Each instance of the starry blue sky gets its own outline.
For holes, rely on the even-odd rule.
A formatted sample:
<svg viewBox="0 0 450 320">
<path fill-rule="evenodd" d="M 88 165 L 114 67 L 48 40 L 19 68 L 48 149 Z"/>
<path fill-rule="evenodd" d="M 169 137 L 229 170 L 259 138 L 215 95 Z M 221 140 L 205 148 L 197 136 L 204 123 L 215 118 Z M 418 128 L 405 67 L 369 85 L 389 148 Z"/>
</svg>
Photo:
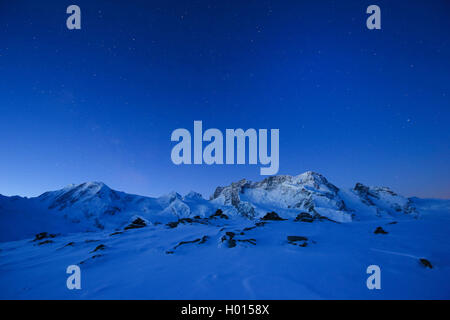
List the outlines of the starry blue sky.
<svg viewBox="0 0 450 320">
<path fill-rule="evenodd" d="M 450 198 L 450 42 L 450 5 L 448 1 L 264 1 L 102 1 L 73 0 L 43 1 L 17 0 L 0 2 L 0 194 L 33 196 L 71 184 L 87 181 L 102 181 L 117 190 L 152 196 L 175 190 L 181 193 L 195 190 L 209 196 L 217 185 L 224 185 L 244 177 L 259 181 L 259 165 L 223 166 L 176 166 L 170 161 L 171 131 L 181 127 L 193 130 L 193 120 L 202 120 L 204 128 L 280 128 L 280 174 L 296 174 L 309 170 L 320 172 L 338 186 L 351 187 L 357 182 L 373 185 L 385 185 L 407 196 Z M 69 31 L 66 27 L 66 7 L 71 4 L 79 4 L 82 14 L 82 30 Z M 366 9 L 372 3 L 381 7 L 382 29 L 371 31 L 366 28 Z"/>
</svg>

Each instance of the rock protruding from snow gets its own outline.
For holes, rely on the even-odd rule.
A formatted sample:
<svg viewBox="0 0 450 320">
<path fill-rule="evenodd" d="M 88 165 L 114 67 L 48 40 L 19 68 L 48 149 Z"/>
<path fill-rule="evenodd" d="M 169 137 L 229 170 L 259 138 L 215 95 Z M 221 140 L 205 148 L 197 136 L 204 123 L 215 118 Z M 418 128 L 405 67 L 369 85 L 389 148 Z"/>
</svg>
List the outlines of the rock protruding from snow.
<svg viewBox="0 0 450 320">
<path fill-rule="evenodd" d="M 217 209 L 215 213 L 210 216 L 211 219 L 217 219 L 215 218 L 225 219 L 229 219 L 227 215 L 225 215 L 221 209 Z"/>
<path fill-rule="evenodd" d="M 294 221 L 308 222 L 310 223 L 314 221 L 314 219 L 311 214 L 310 214 L 306 212 L 300 212 L 302 213 L 298 214 Z"/>
<path fill-rule="evenodd" d="M 388 232 L 383 229 L 383 228 L 379 226 L 379 228 L 378 226 L 374 232 L 374 234 L 388 234 Z"/>
<path fill-rule="evenodd" d="M 433 267 L 429 260 L 428 260 L 424 258 L 420 258 L 419 260 L 422 265 L 426 268 L 432 269 Z"/>
<path fill-rule="evenodd" d="M 287 220 L 282 218 L 275 212 L 273 210 L 272 212 L 268 212 L 265 216 L 261 218 L 261 220 L 272 221 L 282 221 Z"/>
<path fill-rule="evenodd" d="M 124 230 L 135 229 L 142 228 L 147 226 L 147 222 L 141 218 L 139 217 L 138 217 L 132 221 L 132 223 L 125 227 Z"/>
</svg>

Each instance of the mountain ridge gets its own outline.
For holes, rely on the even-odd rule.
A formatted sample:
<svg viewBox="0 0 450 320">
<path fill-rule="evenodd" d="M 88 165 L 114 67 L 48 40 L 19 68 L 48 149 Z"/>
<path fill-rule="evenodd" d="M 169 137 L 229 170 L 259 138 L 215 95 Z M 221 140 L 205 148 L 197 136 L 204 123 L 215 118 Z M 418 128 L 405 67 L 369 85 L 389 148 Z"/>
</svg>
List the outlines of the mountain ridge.
<svg viewBox="0 0 450 320">
<path fill-rule="evenodd" d="M 242 180 L 217 188 L 209 201 L 193 191 L 183 196 L 175 191 L 159 197 L 144 197 L 114 190 L 102 183 L 94 182 L 73 185 L 29 199 L 18 197 L 0 197 L 0 283 L 3 283 L 0 298 L 40 299 L 45 298 L 68 299 L 115 299 L 119 298 L 136 299 L 310 299 L 425 298 L 449 298 L 448 276 L 450 268 L 449 252 L 450 200 L 432 200 L 402 197 L 387 187 L 369 187 L 359 183 L 348 189 L 340 188 L 318 173 L 308 172 L 295 176 L 273 176 L 257 182 Z M 66 288 L 66 266 L 76 264 L 83 272 L 82 291 L 74 292 Z M 376 292 L 366 289 L 367 267 L 376 264 L 383 270 L 383 290 Z"/>
<path fill-rule="evenodd" d="M 322 175 L 311 170 L 298 175 L 282 175 L 272 176 L 256 182 L 243 179 L 225 186 L 218 186 L 209 199 L 204 199 L 202 195 L 193 191 L 183 196 L 175 191 L 158 197 L 148 197 L 114 190 L 102 182 L 88 182 L 70 185 L 58 190 L 45 192 L 37 197 L 29 198 L 0 196 L 0 218 L 4 234 L 10 234 L 9 230 L 19 217 L 38 221 L 41 214 L 46 219 L 64 220 L 77 226 L 76 230 L 90 231 L 122 228 L 138 217 L 153 223 L 167 223 L 197 216 L 204 218 L 210 216 L 219 209 L 231 218 L 259 219 L 269 212 L 273 211 L 283 218 L 294 219 L 301 213 L 307 214 L 316 219 L 325 218 L 341 223 L 385 217 L 393 219 L 399 215 L 418 218 L 420 213 L 416 207 L 414 198 L 405 198 L 386 187 L 370 187 L 358 182 L 352 189 L 339 188 Z M 54 225 L 44 220 L 43 225 Z M 32 236 L 29 232 L 25 236 Z M 5 238 L 0 235 L 0 240 Z"/>
</svg>

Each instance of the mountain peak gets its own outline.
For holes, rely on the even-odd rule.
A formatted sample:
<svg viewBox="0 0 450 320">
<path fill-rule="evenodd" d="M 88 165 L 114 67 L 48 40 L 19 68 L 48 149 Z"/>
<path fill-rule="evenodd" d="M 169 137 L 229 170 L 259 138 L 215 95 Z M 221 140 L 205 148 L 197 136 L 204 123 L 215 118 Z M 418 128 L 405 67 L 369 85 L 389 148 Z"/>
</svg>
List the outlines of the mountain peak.
<svg viewBox="0 0 450 320">
<path fill-rule="evenodd" d="M 76 189 L 79 190 L 94 190 L 94 189 L 98 191 L 102 189 L 110 189 L 105 183 L 97 181 L 91 181 L 89 182 L 84 182 L 80 184 L 70 184 L 59 190 L 53 192 L 55 192 L 62 191 L 67 192 L 67 191 Z"/>
<path fill-rule="evenodd" d="M 110 189 L 109 188 L 105 183 L 97 181 L 92 181 L 90 182 L 86 182 L 79 185 L 79 187 L 86 188 L 97 188 L 99 189 L 106 188 Z"/>
<path fill-rule="evenodd" d="M 312 171 L 307 171 L 303 173 L 296 176 L 294 177 L 300 181 L 304 182 L 313 181 L 319 183 L 328 183 L 328 181 L 322 174 Z"/>
<path fill-rule="evenodd" d="M 88 199 L 98 198 L 107 200 L 108 199 L 116 199 L 119 197 L 117 193 L 102 182 L 87 182 L 77 185 L 75 184 L 69 185 L 64 188 L 60 190 L 47 192 L 39 196 L 39 200 L 49 202 L 49 209 L 57 208 L 60 210 L 69 207 L 78 202 L 82 202 Z"/>
<path fill-rule="evenodd" d="M 194 191 L 190 191 L 190 192 L 186 194 L 183 198 L 184 199 L 203 199 L 203 196 L 199 193 Z"/>
</svg>

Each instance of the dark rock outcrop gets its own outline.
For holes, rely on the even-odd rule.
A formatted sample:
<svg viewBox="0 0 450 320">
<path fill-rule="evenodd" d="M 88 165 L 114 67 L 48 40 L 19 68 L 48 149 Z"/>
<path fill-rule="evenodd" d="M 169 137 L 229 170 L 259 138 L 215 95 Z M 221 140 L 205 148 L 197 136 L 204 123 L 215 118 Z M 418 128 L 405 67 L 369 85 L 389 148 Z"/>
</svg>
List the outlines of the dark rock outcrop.
<svg viewBox="0 0 450 320">
<path fill-rule="evenodd" d="M 207 219 L 202 219 L 201 217 L 197 216 L 199 218 L 194 217 L 194 219 L 190 218 L 182 218 L 177 221 L 170 222 L 165 225 L 169 227 L 170 228 L 176 228 L 181 222 L 181 224 L 185 224 L 198 223 L 205 224 L 207 223 Z"/>
<path fill-rule="evenodd" d="M 179 222 L 177 221 L 173 222 L 170 222 L 166 224 L 169 228 L 176 228 L 178 226 Z"/>
<path fill-rule="evenodd" d="M 298 214 L 294 221 L 299 222 L 297 221 L 306 222 L 313 222 L 314 220 L 314 219 L 312 215 L 306 212 L 300 212 L 302 213 Z"/>
<path fill-rule="evenodd" d="M 301 236 L 287 236 L 287 239 L 288 243 L 302 247 L 306 247 L 308 243 L 307 244 L 308 239 L 307 237 Z"/>
<path fill-rule="evenodd" d="M 198 238 L 197 239 L 189 241 L 182 241 L 177 244 L 174 248 L 175 249 L 182 245 L 192 243 L 200 242 L 201 240 L 202 239 Z"/>
<path fill-rule="evenodd" d="M 422 265 L 426 268 L 430 268 L 431 269 L 433 268 L 432 265 L 429 260 L 428 260 L 424 258 L 420 258 L 419 260 Z"/>
<path fill-rule="evenodd" d="M 279 221 L 288 220 L 286 219 L 281 218 L 278 214 L 273 211 L 268 213 L 263 217 L 262 216 L 261 220 L 272 221 Z"/>
<path fill-rule="evenodd" d="M 231 232 L 226 232 L 226 233 L 221 239 L 222 243 L 225 243 L 228 248 L 232 248 L 236 246 L 236 240 L 234 239 L 235 233 Z"/>
<path fill-rule="evenodd" d="M 54 238 L 58 235 L 54 234 L 50 234 L 46 232 L 42 232 L 40 233 L 35 235 L 35 239 L 32 241 L 39 241 L 44 239 L 53 238 Z"/>
<path fill-rule="evenodd" d="M 46 241 L 39 242 L 38 245 L 42 245 L 47 244 L 55 242 L 51 240 L 44 240 Z"/>
<path fill-rule="evenodd" d="M 195 240 L 183 241 L 179 242 L 178 244 L 174 246 L 173 250 L 170 250 L 166 251 L 166 254 L 173 254 L 178 247 L 182 245 L 195 243 L 202 244 L 206 242 L 209 238 L 209 236 L 206 236 L 206 235 L 201 238 L 193 239 Z"/>
<path fill-rule="evenodd" d="M 147 226 L 147 224 L 144 220 L 140 218 L 136 218 L 133 222 L 124 228 L 124 230 L 135 229 L 142 228 L 146 226 Z"/>
<path fill-rule="evenodd" d="M 377 227 L 375 231 L 373 232 L 376 234 L 388 234 L 387 230 L 386 232 L 382 227 Z"/>
<path fill-rule="evenodd" d="M 98 251 L 103 250 L 107 247 L 105 245 L 101 244 L 99 245 L 92 251 L 90 252 L 92 253 Z"/>
<path fill-rule="evenodd" d="M 308 239 L 307 237 L 301 236 L 287 236 L 287 240 L 292 242 L 299 241 L 307 241 Z"/>
<path fill-rule="evenodd" d="M 218 218 L 225 219 L 229 219 L 227 215 L 223 214 L 223 211 L 221 209 L 217 209 L 215 213 L 209 217 L 213 219 Z"/>
</svg>

